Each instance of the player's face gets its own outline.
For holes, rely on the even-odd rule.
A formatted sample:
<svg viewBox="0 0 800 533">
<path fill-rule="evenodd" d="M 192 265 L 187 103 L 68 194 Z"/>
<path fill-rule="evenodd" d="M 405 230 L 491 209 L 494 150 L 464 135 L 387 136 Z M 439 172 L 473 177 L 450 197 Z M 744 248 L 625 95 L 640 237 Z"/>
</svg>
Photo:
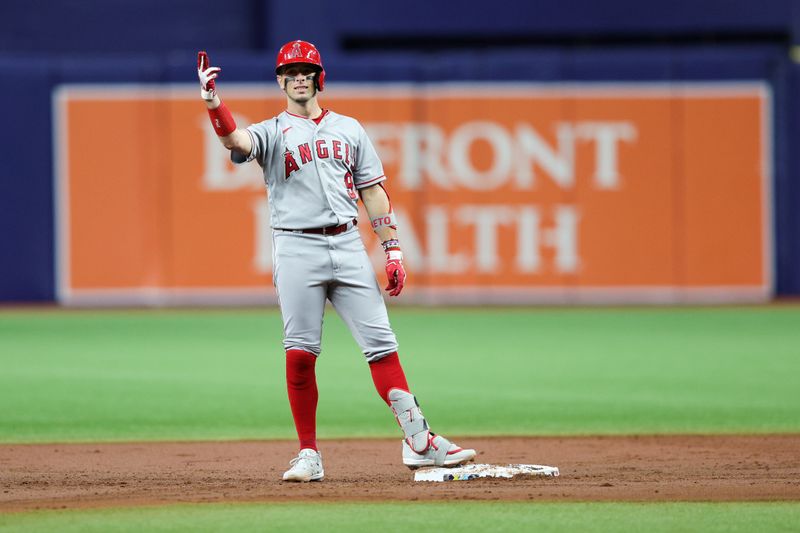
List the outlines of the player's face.
<svg viewBox="0 0 800 533">
<path fill-rule="evenodd" d="M 299 64 L 301 65 L 291 65 L 285 68 L 277 78 L 278 83 L 285 92 L 289 98 L 299 103 L 303 103 L 309 100 L 315 95 L 316 91 L 314 83 L 314 78 L 317 73 L 317 69 L 309 65 Z"/>
</svg>

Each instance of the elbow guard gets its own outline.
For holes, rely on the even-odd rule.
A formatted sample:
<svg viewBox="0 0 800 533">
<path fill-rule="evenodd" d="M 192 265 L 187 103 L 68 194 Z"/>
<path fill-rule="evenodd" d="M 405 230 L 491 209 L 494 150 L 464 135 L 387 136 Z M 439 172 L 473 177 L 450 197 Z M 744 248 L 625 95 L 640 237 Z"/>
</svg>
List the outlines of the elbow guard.
<svg viewBox="0 0 800 533">
<path fill-rule="evenodd" d="M 397 223 L 396 218 L 393 212 L 376 217 L 371 219 L 372 229 L 377 232 L 380 227 L 388 227 L 397 230 Z"/>
</svg>

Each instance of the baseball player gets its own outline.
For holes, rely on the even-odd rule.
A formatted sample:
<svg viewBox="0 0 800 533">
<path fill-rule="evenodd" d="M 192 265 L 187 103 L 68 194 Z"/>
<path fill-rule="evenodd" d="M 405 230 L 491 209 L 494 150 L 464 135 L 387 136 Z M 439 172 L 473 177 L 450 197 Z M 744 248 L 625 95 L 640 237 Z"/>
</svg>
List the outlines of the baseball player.
<svg viewBox="0 0 800 533">
<path fill-rule="evenodd" d="M 397 354 L 397 341 L 389 323 L 385 303 L 356 225 L 357 203 L 360 198 L 385 251 L 388 295 L 399 296 L 406 280 L 395 216 L 383 183 L 386 179 L 379 157 L 359 121 L 320 107 L 317 96 L 325 88 L 325 72 L 319 52 L 313 44 L 299 40 L 287 43 L 278 52 L 275 71 L 278 86 L 286 95 L 287 109 L 275 117 L 239 130 L 229 110 L 218 96 L 215 83 L 221 69 L 211 66 L 207 53 L 198 53 L 198 78 L 213 127 L 235 163 L 255 160 L 262 168 L 268 194 L 273 235 L 273 279 L 283 319 L 288 398 L 299 440 L 300 454 L 290 462 L 291 468 L 282 476 L 285 481 L 321 481 L 325 475 L 316 439 L 316 411 L 318 396 L 314 365 L 321 352 L 321 333 L 325 301 L 329 300 L 347 325 L 365 355 L 378 394 L 389 405 L 403 432 L 402 461 L 409 467 L 460 465 L 475 458 L 476 451 L 459 447 L 429 429 L 415 396 L 411 394 Z"/>
</svg>

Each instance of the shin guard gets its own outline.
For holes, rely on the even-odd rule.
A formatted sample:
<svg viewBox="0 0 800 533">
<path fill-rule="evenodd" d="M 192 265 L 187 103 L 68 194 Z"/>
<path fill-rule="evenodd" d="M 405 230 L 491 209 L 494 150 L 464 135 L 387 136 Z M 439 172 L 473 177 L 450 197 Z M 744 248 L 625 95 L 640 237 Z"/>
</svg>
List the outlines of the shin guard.
<svg viewBox="0 0 800 533">
<path fill-rule="evenodd" d="M 405 441 L 414 452 L 421 454 L 425 452 L 430 445 L 430 432 L 429 427 L 420 409 L 416 398 L 410 393 L 396 388 L 389 390 L 388 397 L 391 408 L 404 434 Z"/>
</svg>

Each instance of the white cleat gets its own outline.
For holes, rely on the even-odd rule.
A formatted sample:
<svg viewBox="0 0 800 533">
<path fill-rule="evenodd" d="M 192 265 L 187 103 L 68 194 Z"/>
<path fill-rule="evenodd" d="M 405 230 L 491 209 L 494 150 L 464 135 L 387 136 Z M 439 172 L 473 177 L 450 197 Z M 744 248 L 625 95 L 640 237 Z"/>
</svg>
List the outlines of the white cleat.
<svg viewBox="0 0 800 533">
<path fill-rule="evenodd" d="M 463 464 L 475 458 L 476 452 L 472 449 L 463 449 L 439 435 L 432 433 L 415 397 L 410 392 L 394 388 L 387 393 L 391 408 L 404 434 L 402 449 L 403 463 L 412 469 L 428 466 L 438 466 L 451 467 Z"/>
<path fill-rule="evenodd" d="M 321 481 L 324 477 L 324 472 L 320 453 L 312 449 L 301 449 L 298 456 L 290 461 L 291 468 L 283 474 L 283 481 L 307 482 L 312 481 Z"/>
<path fill-rule="evenodd" d="M 418 453 L 413 450 L 405 438 L 403 441 L 402 453 L 403 459 L 403 463 L 411 469 L 415 469 L 428 466 L 453 467 L 464 464 L 474 459 L 477 452 L 473 449 L 464 449 L 452 443 L 445 438 L 439 435 L 430 434 L 429 439 L 429 445 L 422 453 Z"/>
</svg>

